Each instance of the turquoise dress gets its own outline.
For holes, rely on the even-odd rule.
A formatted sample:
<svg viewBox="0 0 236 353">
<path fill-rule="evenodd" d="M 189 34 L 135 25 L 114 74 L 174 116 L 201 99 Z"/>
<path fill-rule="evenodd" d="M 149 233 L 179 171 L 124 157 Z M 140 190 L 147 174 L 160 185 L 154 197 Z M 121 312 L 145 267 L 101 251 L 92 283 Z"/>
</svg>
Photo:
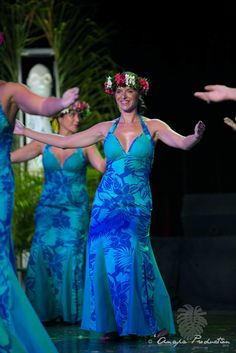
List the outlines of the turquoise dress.
<svg viewBox="0 0 236 353">
<path fill-rule="evenodd" d="M 16 276 L 12 244 L 11 223 L 13 208 L 14 182 L 10 159 L 10 153 L 13 136 L 13 131 L 11 126 L 0 105 L 0 198 L 0 289 L 0 352 L 15 353 L 57 353 L 57 351 L 29 302 Z"/>
<path fill-rule="evenodd" d="M 85 157 L 82 149 L 78 149 L 63 162 L 65 163 L 61 166 L 57 158 L 53 153 L 50 146 L 46 144 L 43 155 L 44 179 L 43 190 L 36 210 L 35 225 L 35 232 L 31 248 L 25 284 L 26 288 L 26 293 L 37 314 L 42 321 L 61 320 L 71 323 L 77 323 L 81 321 L 85 265 L 85 246 L 87 238 L 89 219 L 89 199 L 86 184 L 87 161 Z"/>
<path fill-rule="evenodd" d="M 164 328 L 174 335 L 175 331 L 170 299 L 157 265 L 151 245 L 149 232 L 151 219 L 152 201 L 149 180 L 150 171 L 153 163 L 154 145 L 150 134 L 141 116 L 140 121 L 143 132 L 135 138 L 126 153 L 118 139 L 114 134 L 116 128 L 121 118 L 116 120 L 108 133 L 104 143 L 104 152 L 107 159 L 107 169 L 96 192 L 93 205 L 88 240 L 86 264 L 86 272 L 82 328 L 86 330 L 93 330 L 99 332 L 117 332 L 121 336 L 132 334 L 140 336 L 152 335 Z"/>
</svg>

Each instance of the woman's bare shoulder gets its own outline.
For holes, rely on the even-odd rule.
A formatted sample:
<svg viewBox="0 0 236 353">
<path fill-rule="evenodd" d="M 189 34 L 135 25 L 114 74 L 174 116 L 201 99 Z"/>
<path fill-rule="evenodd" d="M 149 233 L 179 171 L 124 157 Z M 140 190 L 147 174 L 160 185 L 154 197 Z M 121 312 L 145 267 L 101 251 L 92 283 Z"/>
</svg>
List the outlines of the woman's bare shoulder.
<svg viewBox="0 0 236 353">
<path fill-rule="evenodd" d="M 115 119 L 113 120 L 112 120 L 100 122 L 95 125 L 98 129 L 103 129 L 101 130 L 105 131 L 109 130 L 114 123 L 116 119 Z"/>
<path fill-rule="evenodd" d="M 165 124 L 165 122 L 158 118 L 151 118 L 143 117 L 144 122 L 149 125 L 160 125 Z"/>
</svg>

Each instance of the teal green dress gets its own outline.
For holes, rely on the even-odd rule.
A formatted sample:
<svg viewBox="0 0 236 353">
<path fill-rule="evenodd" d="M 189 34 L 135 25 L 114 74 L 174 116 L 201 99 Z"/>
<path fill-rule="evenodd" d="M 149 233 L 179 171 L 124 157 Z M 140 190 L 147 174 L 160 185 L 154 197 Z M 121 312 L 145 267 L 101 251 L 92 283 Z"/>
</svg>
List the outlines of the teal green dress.
<svg viewBox="0 0 236 353">
<path fill-rule="evenodd" d="M 35 232 L 32 244 L 25 283 L 26 293 L 37 314 L 42 321 L 62 320 L 72 324 L 81 322 L 85 265 L 85 247 L 87 238 L 89 219 L 89 200 L 86 183 L 87 160 L 84 156 L 83 150 L 79 148 L 65 160 L 62 167 L 52 151 L 50 146 L 46 144 L 43 155 L 44 181 L 42 193 L 36 209 L 35 226 Z"/>
<path fill-rule="evenodd" d="M 135 138 L 127 152 L 123 148 L 120 142 L 114 133 L 120 119 L 116 120 L 108 133 L 104 142 L 104 151 L 107 161 L 107 168 L 97 189 L 94 200 L 91 217 L 88 239 L 86 263 L 86 272 L 82 328 L 86 330 L 92 330 L 103 333 L 116 332 L 121 336 L 132 334 L 140 336 L 152 335 L 163 329 L 168 330 L 170 334 L 174 334 L 175 330 L 173 317 L 169 295 L 167 291 L 156 262 L 151 245 L 149 232 L 151 219 L 152 201 L 149 178 L 153 162 L 154 146 L 151 136 L 141 116 L 140 121 L 143 132 Z"/>
<path fill-rule="evenodd" d="M 0 212 L 0 352 L 13 353 L 57 353 L 57 351 L 37 316 L 26 296 L 16 276 L 12 242 L 11 225 L 11 221 L 13 210 L 14 182 L 13 174 L 11 168 L 10 153 L 13 135 L 13 130 L 0 105 L 0 205 L 1 203 Z"/>
</svg>

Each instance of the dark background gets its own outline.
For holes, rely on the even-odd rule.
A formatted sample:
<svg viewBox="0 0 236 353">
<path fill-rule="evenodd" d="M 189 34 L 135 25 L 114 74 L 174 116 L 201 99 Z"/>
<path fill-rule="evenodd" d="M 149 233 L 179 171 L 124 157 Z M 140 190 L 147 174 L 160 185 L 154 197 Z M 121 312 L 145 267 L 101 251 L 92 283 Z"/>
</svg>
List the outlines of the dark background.
<svg viewBox="0 0 236 353">
<path fill-rule="evenodd" d="M 224 84 L 229 86 L 236 87 L 236 24 L 235 11 L 227 4 L 219 5 L 207 2 L 191 2 L 189 6 L 167 2 L 163 4 L 143 1 L 141 6 L 136 2 L 116 2 L 104 0 L 98 3 L 90 1 L 91 12 L 98 23 L 107 27 L 110 32 L 110 40 L 108 48 L 113 59 L 127 71 L 133 71 L 150 79 L 151 83 L 149 94 L 146 98 L 147 114 L 148 118 L 159 118 L 167 123 L 175 130 L 184 135 L 192 133 L 198 120 L 203 120 L 206 126 L 206 130 L 203 140 L 190 151 L 183 151 L 171 148 L 159 142 L 156 149 L 156 155 L 151 178 L 151 185 L 153 193 L 153 215 L 151 231 L 151 236 L 178 236 L 183 234 L 183 226 L 181 220 L 181 212 L 183 212 L 183 197 L 187 194 L 213 194 L 232 193 L 236 191 L 235 185 L 236 171 L 234 165 L 235 158 L 236 134 L 223 123 L 223 117 L 228 116 L 232 118 L 236 115 L 236 102 L 229 102 L 215 103 L 209 105 L 193 96 L 193 92 L 202 90 L 206 84 Z"/>
<path fill-rule="evenodd" d="M 234 9 L 226 2 L 219 4 L 207 1 L 189 2 L 189 5 L 169 2 L 143 1 L 141 5 L 136 2 L 109 2 L 105 0 L 91 10 L 98 22 L 113 29 L 110 31 L 111 41 L 107 44 L 113 59 L 127 71 L 133 71 L 151 80 L 150 90 L 146 99 L 147 117 L 162 119 L 178 132 L 184 135 L 193 133 L 195 124 L 200 120 L 204 121 L 206 128 L 203 140 L 190 151 L 183 151 L 169 147 L 160 142 L 157 144 L 154 164 L 151 176 L 151 186 L 153 194 L 153 214 L 150 233 L 155 256 L 175 309 L 187 303 L 201 306 L 205 309 L 235 309 L 236 280 L 234 274 L 236 270 L 235 254 L 236 250 L 236 170 L 235 165 L 236 133 L 222 122 L 225 116 L 236 117 L 236 101 L 207 104 L 193 96 L 195 91 L 202 91 L 207 84 L 223 84 L 236 88 L 236 17 Z"/>
</svg>

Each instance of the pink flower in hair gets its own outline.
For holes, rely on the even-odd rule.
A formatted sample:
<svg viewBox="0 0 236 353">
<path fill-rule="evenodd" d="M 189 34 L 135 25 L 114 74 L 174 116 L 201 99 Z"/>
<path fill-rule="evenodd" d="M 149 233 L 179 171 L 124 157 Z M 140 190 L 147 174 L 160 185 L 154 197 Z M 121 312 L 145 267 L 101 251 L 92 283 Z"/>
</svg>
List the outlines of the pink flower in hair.
<svg viewBox="0 0 236 353">
<path fill-rule="evenodd" d="M 0 32 L 0 46 L 2 46 L 3 45 L 5 41 L 5 37 L 4 32 Z"/>
<path fill-rule="evenodd" d="M 110 95 L 114 95 L 117 88 L 118 87 L 127 87 L 127 86 L 131 87 L 136 90 L 141 94 L 147 94 L 147 93 L 149 89 L 149 80 L 143 77 L 138 77 L 138 75 L 134 73 L 130 72 L 124 72 L 122 73 L 118 73 L 113 76 L 108 76 L 104 84 L 105 92 Z"/>
<path fill-rule="evenodd" d="M 148 83 L 147 79 L 143 78 L 140 78 L 139 80 L 140 88 L 141 86 L 140 91 L 143 93 L 147 93 L 149 89 L 149 81 Z"/>
</svg>

